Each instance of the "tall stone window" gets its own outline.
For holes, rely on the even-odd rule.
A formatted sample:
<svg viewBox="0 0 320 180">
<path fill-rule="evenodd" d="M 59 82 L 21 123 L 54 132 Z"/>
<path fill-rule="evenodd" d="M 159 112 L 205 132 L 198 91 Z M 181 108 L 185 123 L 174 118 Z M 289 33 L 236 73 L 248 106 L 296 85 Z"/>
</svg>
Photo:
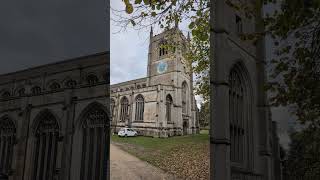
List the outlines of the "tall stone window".
<svg viewBox="0 0 320 180">
<path fill-rule="evenodd" d="M 185 82 L 183 82 L 182 87 L 182 111 L 185 115 L 187 112 L 187 83 Z"/>
<path fill-rule="evenodd" d="M 120 105 L 121 103 L 121 106 L 120 111 L 121 109 L 120 116 L 120 121 L 125 121 L 128 115 L 129 106 L 129 102 L 127 98 L 125 97 L 124 96 L 121 100 Z"/>
<path fill-rule="evenodd" d="M 111 112 L 111 117 L 115 116 L 114 115 L 115 104 L 115 100 L 113 99 L 112 98 L 110 102 Z"/>
<path fill-rule="evenodd" d="M 13 153 L 13 149 L 15 142 L 16 129 L 14 124 L 12 120 L 5 116 L 0 119 L 0 173 L 7 174 L 9 171 L 10 173 L 11 168 Z"/>
<path fill-rule="evenodd" d="M 137 94 L 135 101 L 136 99 L 136 103 L 135 106 L 136 104 L 135 115 L 135 120 L 138 121 L 143 121 L 144 117 L 144 99 L 142 95 L 140 93 L 138 96 Z"/>
<path fill-rule="evenodd" d="M 108 122 L 108 117 L 106 112 L 99 106 L 95 105 L 91 105 L 86 113 L 83 118 L 82 125 L 83 136 L 82 139 L 82 155 L 80 176 L 80 180 L 95 180 L 93 179 L 99 180 L 105 179 L 104 161 L 106 156 L 105 154 L 106 149 L 105 145 L 106 139 L 105 127 Z"/>
<path fill-rule="evenodd" d="M 230 129 L 230 134 L 231 146 L 230 153 L 231 161 L 237 166 L 243 167 L 248 165 L 250 162 L 250 157 L 252 153 L 252 130 L 248 127 L 252 124 L 251 119 L 251 112 L 252 110 L 250 96 L 250 87 L 247 76 L 245 76 L 245 70 L 240 64 L 236 64 L 230 72 L 229 79 L 229 83 L 230 87 L 229 92 L 229 107 Z"/>
<path fill-rule="evenodd" d="M 34 163 L 33 180 L 41 180 L 45 179 L 49 180 L 53 180 L 56 172 L 56 167 L 57 151 L 59 135 L 59 126 L 57 121 L 53 114 L 50 111 L 46 110 L 39 114 L 36 118 L 35 122 L 39 122 L 38 123 L 35 130 L 35 152 Z"/>
<path fill-rule="evenodd" d="M 173 101 L 171 95 L 167 95 L 166 98 L 166 116 L 167 122 L 171 122 L 172 107 Z"/>
</svg>

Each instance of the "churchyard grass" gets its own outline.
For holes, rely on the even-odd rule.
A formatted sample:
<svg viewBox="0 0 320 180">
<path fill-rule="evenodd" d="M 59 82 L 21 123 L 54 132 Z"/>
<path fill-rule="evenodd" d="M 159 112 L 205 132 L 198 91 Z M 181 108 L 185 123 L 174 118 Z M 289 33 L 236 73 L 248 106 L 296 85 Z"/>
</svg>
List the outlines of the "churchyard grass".
<svg viewBox="0 0 320 180">
<path fill-rule="evenodd" d="M 151 164 L 162 169 L 167 172 L 172 173 L 183 178 L 187 177 L 193 179 L 209 179 L 209 130 L 202 130 L 199 134 L 195 135 L 179 136 L 172 137 L 168 138 L 161 138 L 143 137 L 143 136 L 124 138 L 113 135 L 111 139 L 112 143 L 116 145 L 122 149 L 144 161 L 146 161 Z"/>
</svg>

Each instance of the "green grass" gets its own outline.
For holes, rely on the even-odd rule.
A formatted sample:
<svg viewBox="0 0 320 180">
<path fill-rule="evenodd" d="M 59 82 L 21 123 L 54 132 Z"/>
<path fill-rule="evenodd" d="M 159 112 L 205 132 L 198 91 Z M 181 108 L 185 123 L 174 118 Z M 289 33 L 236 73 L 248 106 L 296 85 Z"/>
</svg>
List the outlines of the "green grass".
<svg viewBox="0 0 320 180">
<path fill-rule="evenodd" d="M 181 144 L 193 144 L 191 143 L 197 144 L 202 143 L 206 143 L 210 140 L 207 134 L 199 134 L 197 135 L 182 136 L 178 136 L 167 138 L 156 138 L 140 136 L 136 137 L 130 137 L 126 138 L 122 137 L 118 137 L 117 135 L 113 135 L 111 140 L 115 142 L 124 143 L 126 143 L 140 146 L 144 148 L 148 148 L 160 150 L 158 149 L 167 149 L 175 146 L 179 146 Z"/>
<path fill-rule="evenodd" d="M 200 134 L 204 134 L 209 135 L 209 130 L 200 130 Z"/>
<path fill-rule="evenodd" d="M 208 130 L 203 130 L 199 134 L 195 135 L 181 136 L 177 136 L 166 138 L 156 138 L 139 136 L 137 137 L 119 137 L 116 135 L 112 135 L 111 141 L 122 149 L 133 155 L 158 167 L 164 170 L 177 175 L 181 177 L 195 176 L 194 178 L 198 179 L 207 178 L 208 174 L 198 174 L 203 173 L 203 169 L 209 169 L 209 139 Z M 194 167 L 195 165 L 200 167 Z"/>
</svg>

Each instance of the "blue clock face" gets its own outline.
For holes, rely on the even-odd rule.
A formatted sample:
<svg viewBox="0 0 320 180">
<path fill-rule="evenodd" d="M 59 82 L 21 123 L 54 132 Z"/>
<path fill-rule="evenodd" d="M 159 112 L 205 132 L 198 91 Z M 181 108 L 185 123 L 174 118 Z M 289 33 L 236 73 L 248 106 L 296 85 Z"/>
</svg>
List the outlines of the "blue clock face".
<svg viewBox="0 0 320 180">
<path fill-rule="evenodd" d="M 162 73 L 166 72 L 167 70 L 168 64 L 165 62 L 159 62 L 157 66 L 157 72 L 161 74 Z"/>
</svg>

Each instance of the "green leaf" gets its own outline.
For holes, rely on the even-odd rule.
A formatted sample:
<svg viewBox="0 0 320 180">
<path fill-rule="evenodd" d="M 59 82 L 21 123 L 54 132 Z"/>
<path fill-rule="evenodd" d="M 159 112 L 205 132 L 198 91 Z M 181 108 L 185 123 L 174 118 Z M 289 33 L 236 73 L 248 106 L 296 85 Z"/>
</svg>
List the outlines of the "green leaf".
<svg viewBox="0 0 320 180">
<path fill-rule="evenodd" d="M 189 25 L 189 29 L 193 29 L 194 27 L 194 22 L 191 22 Z"/>
<path fill-rule="evenodd" d="M 156 12 L 152 12 L 151 15 L 153 17 L 154 17 L 158 14 Z"/>
<path fill-rule="evenodd" d="M 150 0 L 143 0 L 145 5 L 149 5 L 150 4 Z"/>
<path fill-rule="evenodd" d="M 132 4 L 128 4 L 126 7 L 126 11 L 129 15 L 130 14 L 133 12 L 133 8 Z"/>
</svg>

